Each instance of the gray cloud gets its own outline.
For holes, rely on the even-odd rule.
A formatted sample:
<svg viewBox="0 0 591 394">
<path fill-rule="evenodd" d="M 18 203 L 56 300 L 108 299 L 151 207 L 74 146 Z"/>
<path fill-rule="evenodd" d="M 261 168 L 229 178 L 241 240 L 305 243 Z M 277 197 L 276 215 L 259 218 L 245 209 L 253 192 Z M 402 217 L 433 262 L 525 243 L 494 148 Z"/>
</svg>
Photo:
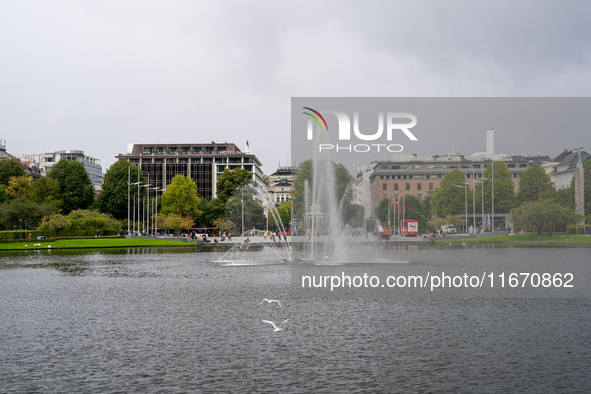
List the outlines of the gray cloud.
<svg viewBox="0 0 591 394">
<path fill-rule="evenodd" d="M 62 149 L 79 149 L 101 159 L 105 169 L 115 161 L 114 155 L 125 151 L 127 142 L 196 142 L 225 139 L 243 146 L 246 137 L 268 173 L 286 160 L 290 150 L 290 100 L 291 96 L 588 96 L 591 84 L 590 27 L 586 20 L 591 7 L 588 2 L 521 1 L 517 2 L 424 1 L 316 2 L 177 2 L 113 1 L 51 1 L 0 2 L 0 137 L 7 139 L 10 152 L 29 153 Z M 465 148 L 473 152 L 482 148 L 480 139 Z M 548 143 L 558 151 L 565 147 L 559 139 Z"/>
</svg>

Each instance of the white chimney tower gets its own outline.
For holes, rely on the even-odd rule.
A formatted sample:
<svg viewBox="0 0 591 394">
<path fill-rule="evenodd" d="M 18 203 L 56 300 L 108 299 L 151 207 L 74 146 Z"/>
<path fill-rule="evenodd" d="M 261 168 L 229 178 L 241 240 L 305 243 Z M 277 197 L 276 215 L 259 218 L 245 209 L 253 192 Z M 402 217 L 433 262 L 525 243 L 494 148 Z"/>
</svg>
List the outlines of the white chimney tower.
<svg viewBox="0 0 591 394">
<path fill-rule="evenodd" d="M 489 154 L 494 154 L 494 130 L 492 127 L 491 129 L 487 131 L 486 140 L 487 138 L 486 147 L 486 153 Z"/>
</svg>

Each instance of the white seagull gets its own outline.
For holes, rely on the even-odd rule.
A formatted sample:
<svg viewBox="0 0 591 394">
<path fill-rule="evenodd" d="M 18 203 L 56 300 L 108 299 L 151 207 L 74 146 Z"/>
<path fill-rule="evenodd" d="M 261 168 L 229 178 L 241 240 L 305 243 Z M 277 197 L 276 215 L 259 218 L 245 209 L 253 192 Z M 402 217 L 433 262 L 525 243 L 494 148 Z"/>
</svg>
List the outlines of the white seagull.
<svg viewBox="0 0 591 394">
<path fill-rule="evenodd" d="M 259 305 L 266 301 L 266 302 L 270 304 L 271 303 L 277 303 L 282 309 L 282 306 L 279 300 L 273 300 L 265 298 L 259 303 Z"/>
<path fill-rule="evenodd" d="M 274 328 L 275 333 L 276 332 L 279 331 L 283 331 L 282 325 L 288 321 L 290 319 L 287 319 L 284 321 L 278 326 L 272 321 L 268 320 L 262 320 L 262 322 L 271 324 Z"/>
</svg>

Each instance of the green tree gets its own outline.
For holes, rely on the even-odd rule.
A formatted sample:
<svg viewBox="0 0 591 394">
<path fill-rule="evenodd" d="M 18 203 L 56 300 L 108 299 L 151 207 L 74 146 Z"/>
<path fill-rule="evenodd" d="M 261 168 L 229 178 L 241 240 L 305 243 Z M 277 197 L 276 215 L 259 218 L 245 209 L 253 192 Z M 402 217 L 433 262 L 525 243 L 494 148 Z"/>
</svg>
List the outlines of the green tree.
<svg viewBox="0 0 591 394">
<path fill-rule="evenodd" d="M 380 220 L 382 226 L 388 226 L 388 214 L 390 211 L 390 223 L 392 224 L 396 223 L 394 218 L 395 216 L 394 208 L 393 204 L 390 204 L 391 200 L 387 197 L 383 197 L 378 205 L 375 210 L 376 219 Z"/>
<path fill-rule="evenodd" d="M 11 159 L 0 160 L 0 185 L 3 185 L 2 188 L 5 188 L 8 184 L 11 177 L 22 177 L 27 175 L 26 171 L 19 161 Z"/>
<path fill-rule="evenodd" d="M 67 217 L 60 214 L 54 214 L 43 217 L 42 221 L 39 227 L 42 231 L 53 232 L 56 239 L 59 231 L 69 228 L 72 222 Z"/>
<path fill-rule="evenodd" d="M 117 230 L 121 229 L 121 223 L 109 215 L 95 211 L 85 210 L 74 210 L 67 215 L 67 217 L 71 223 L 71 228 L 83 230 Z"/>
<path fill-rule="evenodd" d="M 509 220 L 513 225 L 523 227 L 527 229 L 534 226 L 537 227 L 537 234 L 541 236 L 541 232 L 545 229 L 552 233 L 554 226 L 562 226 L 570 223 L 574 223 L 581 218 L 572 210 L 562 206 L 549 200 L 538 200 L 524 203 L 520 206 L 511 210 Z"/>
<path fill-rule="evenodd" d="M 292 199 L 294 203 L 294 210 L 297 217 L 301 220 L 302 216 L 305 212 L 305 187 L 306 181 L 308 182 L 310 193 L 314 190 L 314 179 L 313 164 L 311 159 L 301 162 L 298 168 L 297 173 L 292 188 Z M 340 205 L 340 200 L 344 195 L 348 185 L 353 179 L 344 165 L 331 162 L 334 179 L 335 188 L 334 193 L 335 203 Z M 323 212 L 328 212 L 328 207 L 329 201 L 320 196 L 321 208 Z M 313 203 L 310 198 L 309 204 Z M 345 197 L 344 203 L 348 200 Z M 326 180 L 321 180 L 321 182 L 326 182 Z"/>
<path fill-rule="evenodd" d="M 165 228 L 169 228 L 175 230 L 176 235 L 179 235 L 179 231 L 182 229 L 184 230 L 188 229 L 192 227 L 194 223 L 194 219 L 188 216 L 184 217 L 176 214 L 163 214 L 158 216 L 158 225 Z"/>
<path fill-rule="evenodd" d="M 494 210 L 495 214 L 500 213 L 508 213 L 515 205 L 515 189 L 511 179 L 511 175 L 504 161 L 494 162 Z M 493 167 L 489 163 L 484 172 L 484 185 L 480 184 L 476 185 L 476 212 L 482 212 L 482 186 L 484 186 L 484 213 L 491 213 L 492 207 L 492 179 Z"/>
<path fill-rule="evenodd" d="M 47 177 L 56 181 L 59 185 L 60 198 L 63 202 L 62 207 L 64 214 L 69 214 L 72 210 L 81 209 L 85 209 L 91 206 L 94 201 L 94 187 L 91 180 L 82 163 L 78 162 L 74 160 L 62 159 L 50 170 Z"/>
<path fill-rule="evenodd" d="M 269 225 L 278 225 L 272 212 L 273 208 L 276 210 L 282 225 L 286 229 L 291 221 L 291 201 L 284 201 L 274 208 L 269 206 L 269 211 L 268 215 Z"/>
<path fill-rule="evenodd" d="M 516 196 L 516 200 L 519 205 L 525 202 L 537 200 L 543 194 L 552 191 L 554 187 L 549 176 L 542 167 L 535 165 L 531 166 L 521 175 L 519 185 L 519 190 Z"/>
<path fill-rule="evenodd" d="M 463 182 L 466 182 L 464 173 L 458 169 L 455 169 L 445 174 L 440 185 L 434 192 L 430 201 L 430 205 L 432 213 L 440 217 L 451 215 L 461 214 L 465 212 L 465 191 Z"/>
<path fill-rule="evenodd" d="M 231 171 L 227 169 L 220 175 L 216 185 L 217 198 L 225 204 L 228 200 L 231 197 L 239 191 L 237 190 L 247 184 L 254 184 L 251 173 L 249 171 L 239 168 L 237 168 Z"/>
<path fill-rule="evenodd" d="M 454 215 L 450 215 L 446 217 L 441 218 L 435 215 L 427 222 L 428 226 L 432 229 L 439 229 L 445 225 L 453 225 L 457 228 L 464 224 L 464 220 Z"/>
<path fill-rule="evenodd" d="M 105 175 L 102 187 L 102 191 L 96 201 L 96 207 L 100 212 L 112 215 L 115 219 L 127 219 L 128 215 L 128 204 L 133 206 L 134 196 L 137 202 L 138 194 L 137 181 L 142 185 L 147 185 L 147 179 L 137 165 L 133 164 L 126 160 L 119 160 L 110 166 Z M 146 187 L 139 187 L 139 194 L 140 201 L 146 197 Z M 129 202 L 128 199 L 128 178 L 131 184 L 129 187 Z"/>
<path fill-rule="evenodd" d="M 174 177 L 171 184 L 167 185 L 167 190 L 162 196 L 162 213 L 165 215 L 177 215 L 183 217 L 189 216 L 194 219 L 200 216 L 202 212 L 199 209 L 199 198 L 196 183 L 190 178 L 179 174 Z"/>
<path fill-rule="evenodd" d="M 225 217 L 226 209 L 226 205 L 218 198 L 213 198 L 212 200 L 208 201 L 204 199 L 200 199 L 199 209 L 202 213 L 197 219 L 197 223 L 201 226 L 208 227 L 213 226 L 213 222 L 217 219 Z"/>
<path fill-rule="evenodd" d="M 245 187 L 231 197 L 226 204 L 226 218 L 236 224 L 238 228 L 242 231 L 242 219 L 244 216 L 244 231 L 254 228 L 259 224 L 264 224 L 265 222 L 264 209 L 261 203 L 254 198 L 254 193 L 253 189 L 249 187 Z"/>
<path fill-rule="evenodd" d="M 44 203 L 48 204 L 53 205 L 59 208 L 61 207 L 62 203 L 59 196 L 59 184 L 54 180 L 46 177 L 42 177 L 32 184 L 33 196 L 33 200 L 38 203 Z"/>
<path fill-rule="evenodd" d="M 40 204 L 33 201 L 27 200 L 20 198 L 15 198 L 8 203 L 0 205 L 0 225 L 5 227 L 10 226 L 15 226 L 19 224 L 19 220 L 22 220 L 23 227 L 26 221 L 27 225 L 35 227 L 39 224 L 44 216 L 51 214 L 57 210 L 55 206 L 47 204 Z"/>
</svg>

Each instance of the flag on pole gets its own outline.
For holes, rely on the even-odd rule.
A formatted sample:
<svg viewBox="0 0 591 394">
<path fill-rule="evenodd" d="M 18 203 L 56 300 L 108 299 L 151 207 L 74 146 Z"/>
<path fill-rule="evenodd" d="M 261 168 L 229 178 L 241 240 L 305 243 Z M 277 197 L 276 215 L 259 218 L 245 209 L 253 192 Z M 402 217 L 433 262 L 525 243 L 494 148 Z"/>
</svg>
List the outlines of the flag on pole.
<svg viewBox="0 0 591 394">
<path fill-rule="evenodd" d="M 403 211 L 404 215 L 406 212 L 405 203 L 405 199 L 403 196 Z"/>
<path fill-rule="evenodd" d="M 401 212 L 401 205 L 398 201 L 398 214 L 402 213 Z"/>
<path fill-rule="evenodd" d="M 292 200 L 291 203 L 291 213 L 292 217 L 295 216 L 294 211 L 294 205 Z"/>
</svg>

